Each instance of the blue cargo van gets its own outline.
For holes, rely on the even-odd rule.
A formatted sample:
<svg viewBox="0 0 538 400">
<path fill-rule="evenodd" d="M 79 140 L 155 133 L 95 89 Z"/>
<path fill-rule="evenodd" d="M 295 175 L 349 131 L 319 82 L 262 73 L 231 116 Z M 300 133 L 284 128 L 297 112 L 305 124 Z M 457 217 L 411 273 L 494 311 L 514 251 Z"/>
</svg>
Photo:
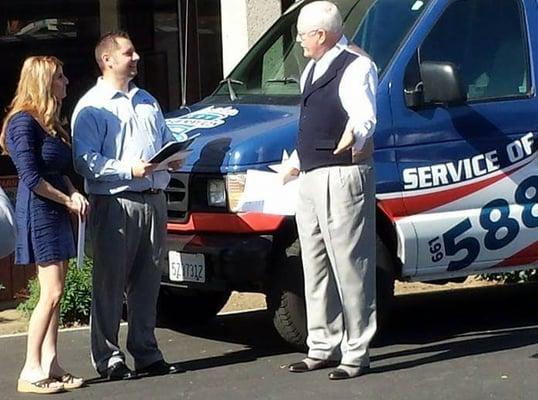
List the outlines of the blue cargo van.
<svg viewBox="0 0 538 400">
<path fill-rule="evenodd" d="M 536 73 L 538 66 L 538 0 L 335 0 L 344 18 L 344 34 L 371 55 L 380 72 L 377 99 L 378 123 L 374 137 L 377 192 L 377 268 L 378 312 L 382 318 L 389 308 L 395 280 L 440 282 L 461 279 L 471 274 L 536 268 L 538 257 L 538 164 L 534 145 L 538 128 L 538 100 L 536 96 Z M 240 212 L 238 207 L 248 170 L 266 170 L 284 160 L 295 148 L 300 98 L 299 77 L 307 61 L 295 39 L 297 14 L 306 1 L 295 4 L 268 30 L 212 95 L 190 108 L 171 113 L 175 130 L 188 134 L 200 133 L 184 166 L 174 174 L 167 192 L 169 213 L 168 270 L 163 276 L 160 304 L 161 313 L 180 321 L 204 320 L 216 314 L 234 290 L 264 292 L 278 332 L 290 343 L 301 344 L 305 339 L 305 318 L 300 250 L 293 217 L 255 212 Z"/>
</svg>

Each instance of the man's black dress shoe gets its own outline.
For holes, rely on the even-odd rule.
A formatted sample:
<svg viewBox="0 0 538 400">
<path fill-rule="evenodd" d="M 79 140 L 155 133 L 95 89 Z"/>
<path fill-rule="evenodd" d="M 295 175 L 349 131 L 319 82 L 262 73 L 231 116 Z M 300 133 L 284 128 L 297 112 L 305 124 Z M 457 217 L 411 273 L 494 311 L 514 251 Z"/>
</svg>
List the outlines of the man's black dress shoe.
<svg viewBox="0 0 538 400">
<path fill-rule="evenodd" d="M 143 368 L 137 369 L 137 374 L 141 374 L 150 376 L 154 376 L 174 374 L 185 372 L 185 370 L 177 365 L 173 364 L 170 364 L 165 361 L 161 359 L 161 360 L 155 362 Z"/>
<path fill-rule="evenodd" d="M 360 376 L 366 374 L 369 370 L 369 366 L 351 366 L 345 365 L 346 369 L 341 368 L 339 367 L 330 372 L 328 376 L 330 380 L 339 380 L 348 379 Z"/>
<path fill-rule="evenodd" d="M 319 369 L 337 366 L 339 362 L 332 360 L 328 360 L 316 359 L 308 357 L 308 358 L 302 361 L 295 363 L 289 364 L 289 372 L 300 373 L 312 371 Z"/>
<path fill-rule="evenodd" d="M 109 381 L 126 380 L 132 379 L 136 377 L 136 373 L 128 368 L 123 362 L 118 362 L 100 373 L 103 378 L 107 378 Z"/>
</svg>

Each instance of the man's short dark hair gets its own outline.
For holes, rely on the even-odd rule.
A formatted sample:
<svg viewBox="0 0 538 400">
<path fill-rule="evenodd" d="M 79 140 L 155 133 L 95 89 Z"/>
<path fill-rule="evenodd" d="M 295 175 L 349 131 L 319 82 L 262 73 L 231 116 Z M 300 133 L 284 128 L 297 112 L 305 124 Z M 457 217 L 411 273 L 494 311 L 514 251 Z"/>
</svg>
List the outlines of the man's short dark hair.
<svg viewBox="0 0 538 400">
<path fill-rule="evenodd" d="M 102 71 L 104 68 L 101 58 L 105 52 L 111 52 L 119 47 L 117 40 L 118 38 L 122 38 L 130 40 L 128 33 L 121 31 L 113 31 L 105 33 L 98 42 L 95 47 L 95 53 L 94 51 L 96 61 Z"/>
</svg>

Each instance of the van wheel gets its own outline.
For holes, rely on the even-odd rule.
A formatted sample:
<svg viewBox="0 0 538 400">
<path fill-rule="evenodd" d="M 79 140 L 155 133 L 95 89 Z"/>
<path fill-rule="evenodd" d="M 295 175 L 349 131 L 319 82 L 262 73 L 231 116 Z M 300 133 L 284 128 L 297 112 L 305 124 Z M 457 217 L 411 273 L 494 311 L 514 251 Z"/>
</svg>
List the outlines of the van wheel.
<svg viewBox="0 0 538 400">
<path fill-rule="evenodd" d="M 377 327 L 378 332 L 382 330 L 389 322 L 394 299 L 394 286 L 395 282 L 393 261 L 389 251 L 381 239 L 377 236 L 376 243 L 376 305 Z"/>
<path fill-rule="evenodd" d="M 280 262 L 276 265 L 271 285 L 267 294 L 268 309 L 273 316 L 273 322 L 276 330 L 284 340 L 296 348 L 302 350 L 306 349 L 307 328 L 306 323 L 306 310 L 304 296 L 304 280 L 300 254 L 300 246 L 297 238 L 279 257 Z M 392 259 L 388 250 L 382 241 L 377 237 L 376 250 L 376 310 L 378 333 L 388 322 L 393 302 L 394 294 L 394 272 Z"/>
<path fill-rule="evenodd" d="M 164 325 L 183 326 L 204 323 L 215 317 L 219 311 L 223 308 L 230 296 L 231 291 L 215 292 L 205 292 L 193 290 L 187 290 L 161 286 L 157 307 L 157 318 L 159 323 Z"/>
<path fill-rule="evenodd" d="M 279 335 L 288 343 L 297 349 L 306 350 L 306 338 L 307 334 L 306 319 L 306 312 L 304 296 L 304 286 L 302 266 L 301 262 L 299 241 L 297 238 L 291 245 L 283 250 L 277 251 L 277 257 L 267 294 L 267 307 L 272 316 L 274 326 Z"/>
</svg>

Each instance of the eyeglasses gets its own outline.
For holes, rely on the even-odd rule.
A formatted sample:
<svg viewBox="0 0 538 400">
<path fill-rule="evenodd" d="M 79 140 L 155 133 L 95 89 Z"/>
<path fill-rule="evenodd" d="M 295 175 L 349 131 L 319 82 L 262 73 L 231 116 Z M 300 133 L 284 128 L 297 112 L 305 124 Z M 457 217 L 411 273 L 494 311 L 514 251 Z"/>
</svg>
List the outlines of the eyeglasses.
<svg viewBox="0 0 538 400">
<path fill-rule="evenodd" d="M 304 41 L 304 40 L 306 36 L 310 36 L 314 33 L 318 32 L 319 29 L 314 29 L 307 32 L 299 32 L 298 30 L 296 37 L 296 41 Z"/>
</svg>

